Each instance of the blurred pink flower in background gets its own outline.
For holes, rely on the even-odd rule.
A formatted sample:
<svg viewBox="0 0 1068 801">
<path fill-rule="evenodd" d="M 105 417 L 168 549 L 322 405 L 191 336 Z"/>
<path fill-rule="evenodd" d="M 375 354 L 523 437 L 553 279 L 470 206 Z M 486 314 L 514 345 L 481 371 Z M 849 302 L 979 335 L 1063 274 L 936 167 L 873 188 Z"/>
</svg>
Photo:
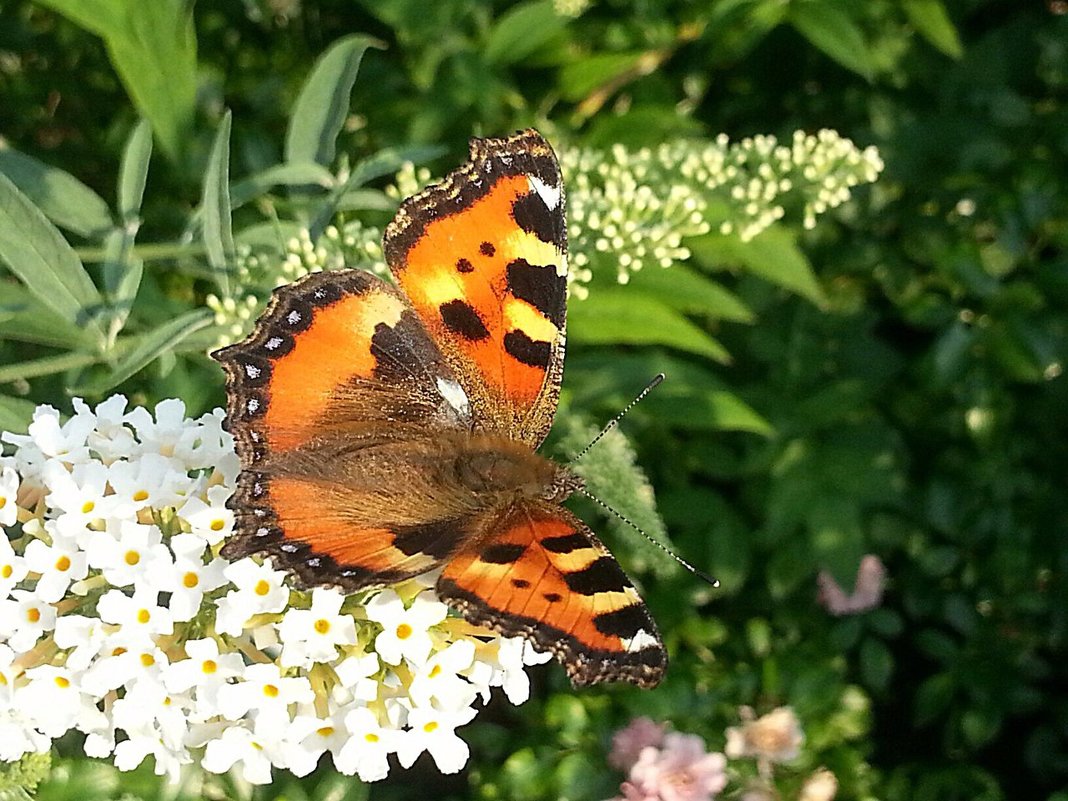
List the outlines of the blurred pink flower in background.
<svg viewBox="0 0 1068 801">
<path fill-rule="evenodd" d="M 649 741 L 658 740 L 660 745 L 648 744 L 643 747 L 629 767 L 628 779 L 621 785 L 622 798 L 626 801 L 709 801 L 727 785 L 726 758 L 720 753 L 707 751 L 703 740 L 700 736 L 675 733 L 663 733 L 664 725 L 654 723 L 647 718 L 640 718 L 616 735 L 626 735 L 622 739 L 626 749 L 613 749 L 613 764 L 617 764 L 634 751 L 630 748 L 642 739 Z M 618 747 L 618 741 L 614 737 L 614 745 Z"/>
<path fill-rule="evenodd" d="M 870 610 L 881 604 L 886 578 L 886 569 L 878 556 L 868 554 L 862 558 L 859 564 L 853 592 L 848 595 L 827 570 L 821 570 L 817 578 L 819 589 L 818 601 L 830 614 L 838 616 L 856 614 Z"/>
<path fill-rule="evenodd" d="M 612 749 L 608 757 L 609 764 L 627 773 L 638 760 L 641 752 L 647 747 L 659 748 L 663 740 L 666 727 L 666 723 L 657 723 L 644 715 L 633 719 L 626 727 L 617 731 L 612 738 Z"/>
</svg>

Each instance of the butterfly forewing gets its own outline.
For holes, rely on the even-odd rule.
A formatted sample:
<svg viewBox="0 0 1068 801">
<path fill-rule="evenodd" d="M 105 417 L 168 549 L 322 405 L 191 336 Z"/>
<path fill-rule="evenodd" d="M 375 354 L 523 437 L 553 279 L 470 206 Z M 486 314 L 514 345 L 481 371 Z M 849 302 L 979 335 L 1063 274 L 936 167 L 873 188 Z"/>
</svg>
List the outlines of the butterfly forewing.
<svg viewBox="0 0 1068 801">
<path fill-rule="evenodd" d="M 567 278 L 567 258 L 563 187 L 558 164 L 548 143 L 533 130 L 505 139 L 473 140 L 469 162 L 432 187 L 404 202 L 385 234 L 385 251 L 390 268 L 471 398 L 478 425 L 537 447 L 548 433 L 555 411 L 563 363 Z"/>
</svg>

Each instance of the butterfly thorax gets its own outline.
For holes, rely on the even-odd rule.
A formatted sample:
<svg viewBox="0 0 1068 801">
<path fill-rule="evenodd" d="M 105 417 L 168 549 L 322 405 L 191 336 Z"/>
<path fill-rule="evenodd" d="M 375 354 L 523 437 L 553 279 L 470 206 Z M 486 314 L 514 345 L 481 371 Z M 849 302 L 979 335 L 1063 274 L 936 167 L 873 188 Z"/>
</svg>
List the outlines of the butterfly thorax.
<svg viewBox="0 0 1068 801">
<path fill-rule="evenodd" d="M 565 467 L 532 451 L 527 445 L 508 438 L 488 435 L 461 436 L 444 446 L 455 455 L 451 457 L 455 480 L 465 489 L 482 497 L 495 506 L 527 501 L 561 502 L 583 486 L 582 480 Z"/>
</svg>

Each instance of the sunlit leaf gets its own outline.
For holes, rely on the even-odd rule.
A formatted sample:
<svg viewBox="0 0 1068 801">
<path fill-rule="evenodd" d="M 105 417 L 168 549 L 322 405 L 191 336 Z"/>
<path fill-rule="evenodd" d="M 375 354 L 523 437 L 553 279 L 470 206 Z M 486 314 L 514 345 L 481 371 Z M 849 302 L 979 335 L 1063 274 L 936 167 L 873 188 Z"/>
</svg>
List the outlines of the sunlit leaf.
<svg viewBox="0 0 1068 801">
<path fill-rule="evenodd" d="M 203 237 L 208 260 L 213 269 L 218 286 L 224 296 L 229 295 L 229 271 L 233 261 L 235 250 L 232 228 L 229 175 L 231 115 L 228 110 L 220 123 L 216 134 L 203 184 L 201 209 L 202 215 Z"/>
<path fill-rule="evenodd" d="M 112 227 L 113 222 L 106 202 L 91 189 L 69 173 L 12 149 L 0 141 L 0 171 L 55 224 L 84 238 L 93 238 L 101 235 Z"/>
</svg>

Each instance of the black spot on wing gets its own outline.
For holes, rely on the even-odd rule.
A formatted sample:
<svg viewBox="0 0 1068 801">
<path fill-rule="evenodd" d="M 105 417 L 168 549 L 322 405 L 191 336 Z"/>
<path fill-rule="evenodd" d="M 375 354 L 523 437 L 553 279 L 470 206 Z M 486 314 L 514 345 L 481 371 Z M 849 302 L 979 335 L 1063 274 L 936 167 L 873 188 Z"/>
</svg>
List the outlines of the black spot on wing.
<svg viewBox="0 0 1068 801">
<path fill-rule="evenodd" d="M 482 562 L 493 564 L 510 564 L 516 562 L 526 550 L 526 546 L 517 544 L 503 543 L 505 544 L 494 544 L 487 547 L 480 553 L 479 557 Z"/>
<path fill-rule="evenodd" d="M 520 362 L 529 366 L 544 368 L 549 364 L 551 353 L 551 346 L 549 342 L 532 340 L 527 334 L 519 330 L 508 332 L 503 339 L 506 352 Z"/>
<path fill-rule="evenodd" d="M 652 630 L 652 624 L 647 611 L 639 604 L 635 603 L 612 611 L 599 614 L 592 619 L 597 630 L 603 634 L 617 636 L 628 639 L 634 637 L 639 630 Z"/>
<path fill-rule="evenodd" d="M 436 521 L 424 524 L 397 528 L 394 533 L 393 546 L 409 557 L 421 553 L 438 560 L 444 559 L 451 555 L 458 541 L 458 524 L 454 521 Z"/>
<path fill-rule="evenodd" d="M 490 257 L 495 256 L 496 250 L 493 244 L 487 241 L 483 241 L 480 245 L 479 249 L 481 254 L 485 256 Z"/>
<path fill-rule="evenodd" d="M 563 215 L 560 208 L 554 211 L 549 209 L 542 198 L 534 192 L 516 198 L 513 204 L 512 215 L 516 222 L 523 230 L 533 234 L 542 241 L 553 244 L 562 252 L 566 250 L 566 234 Z"/>
<path fill-rule="evenodd" d="M 551 537 L 540 540 L 540 544 L 544 549 L 554 553 L 568 553 L 575 550 L 590 547 L 590 540 L 582 534 L 578 533 L 573 533 L 569 534 Z"/>
<path fill-rule="evenodd" d="M 458 272 L 467 274 L 471 272 L 475 269 L 469 259 L 463 258 L 459 258 L 456 263 L 456 268 Z"/>
<path fill-rule="evenodd" d="M 464 301 L 457 299 L 441 305 L 440 312 L 443 321 L 450 330 L 471 341 L 477 341 L 489 337 L 489 332 L 481 318 L 473 307 Z"/>
<path fill-rule="evenodd" d="M 592 595 L 602 592 L 620 592 L 630 586 L 630 582 L 614 559 L 608 556 L 602 556 L 581 570 L 564 574 L 564 579 L 567 585 L 571 590 L 583 595 Z"/>
<path fill-rule="evenodd" d="M 562 600 L 562 596 L 558 593 L 552 592 L 546 592 L 542 594 L 545 600 L 550 603 L 556 603 Z"/>
<path fill-rule="evenodd" d="M 529 303 L 558 328 L 563 328 L 566 299 L 567 276 L 557 275 L 556 265 L 532 265 L 524 259 L 517 259 L 507 264 L 507 286 L 510 292 L 518 298 Z"/>
<path fill-rule="evenodd" d="M 517 588 L 524 589 L 530 587 L 530 582 L 524 579 L 514 578 L 511 581 L 512 585 Z"/>
</svg>

